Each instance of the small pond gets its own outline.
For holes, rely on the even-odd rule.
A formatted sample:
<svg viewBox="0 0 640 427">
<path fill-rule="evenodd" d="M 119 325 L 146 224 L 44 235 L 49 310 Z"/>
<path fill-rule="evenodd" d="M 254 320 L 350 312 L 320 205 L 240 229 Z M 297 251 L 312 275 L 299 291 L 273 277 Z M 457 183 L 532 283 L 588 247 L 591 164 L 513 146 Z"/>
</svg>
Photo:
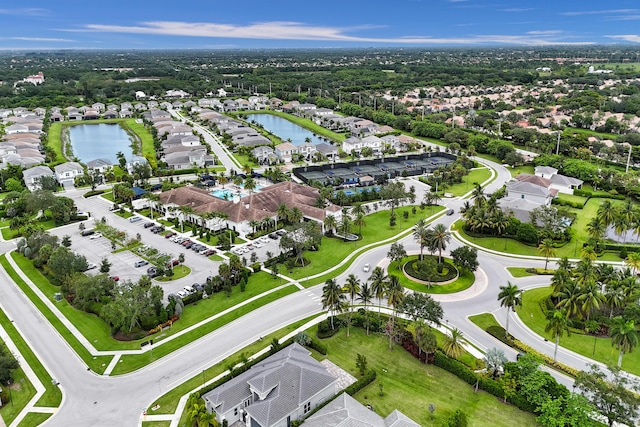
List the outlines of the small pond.
<svg viewBox="0 0 640 427">
<path fill-rule="evenodd" d="M 122 127 L 117 124 L 103 124 L 92 124 L 72 126 L 69 129 L 69 138 L 72 148 L 74 156 L 80 159 L 82 163 L 97 159 L 105 159 L 109 160 L 114 164 L 118 164 L 117 153 L 122 152 L 127 158 L 131 158 L 132 153 L 130 136 Z"/>
</svg>

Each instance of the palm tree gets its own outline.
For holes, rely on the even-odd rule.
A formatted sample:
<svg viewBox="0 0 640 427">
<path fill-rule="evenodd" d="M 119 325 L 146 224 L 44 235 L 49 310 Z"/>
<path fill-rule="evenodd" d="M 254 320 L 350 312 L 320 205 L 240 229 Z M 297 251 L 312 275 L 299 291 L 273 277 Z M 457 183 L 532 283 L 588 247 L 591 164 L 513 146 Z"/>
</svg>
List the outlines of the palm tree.
<svg viewBox="0 0 640 427">
<path fill-rule="evenodd" d="M 330 230 L 335 231 L 337 227 L 337 223 L 336 219 L 334 215 L 327 215 L 324 220 L 323 226 L 324 224 L 325 233 L 326 233 Z"/>
<path fill-rule="evenodd" d="M 244 189 L 248 191 L 251 193 L 256 189 L 257 185 L 253 177 L 249 176 L 245 179 L 244 185 Z"/>
<path fill-rule="evenodd" d="M 582 286 L 580 290 L 580 295 L 577 300 L 581 302 L 581 308 L 582 312 L 586 315 L 586 321 L 589 321 L 591 312 L 600 308 L 600 303 L 605 299 L 601 293 L 601 286 L 593 281 L 589 281 Z"/>
<path fill-rule="evenodd" d="M 607 227 L 613 223 L 616 217 L 616 213 L 612 206 L 611 201 L 605 200 L 600 206 L 597 211 L 596 217 L 600 219 Z"/>
<path fill-rule="evenodd" d="M 371 301 L 374 296 L 372 288 L 367 281 L 362 285 L 358 295 L 358 300 L 364 305 L 365 315 L 366 331 L 367 337 L 369 334 L 369 315 L 368 306 L 371 302 Z"/>
<path fill-rule="evenodd" d="M 545 332 L 551 333 L 552 337 L 555 341 L 555 346 L 553 360 L 556 361 L 557 351 L 559 344 L 559 339 L 563 336 L 565 332 L 570 336 L 570 330 L 571 322 L 563 310 L 554 310 L 549 312 L 547 316 L 548 323 L 545 327 Z"/>
<path fill-rule="evenodd" d="M 607 226 L 604 222 L 601 217 L 596 216 L 591 219 L 588 223 L 586 227 L 587 232 L 590 238 L 596 242 L 596 248 L 603 237 L 606 231 Z"/>
<path fill-rule="evenodd" d="M 284 204 L 280 204 L 277 209 L 276 216 L 276 221 L 281 220 L 287 220 L 289 216 L 289 211 L 288 207 Z M 277 228 L 277 223 L 276 226 Z"/>
<path fill-rule="evenodd" d="M 380 316 L 380 312 L 382 303 L 382 299 L 386 295 L 387 281 L 387 277 L 381 267 L 378 266 L 374 268 L 369 279 L 372 283 L 371 287 L 373 293 L 375 297 L 378 301 L 379 308 L 378 319 Z"/>
<path fill-rule="evenodd" d="M 625 263 L 634 273 L 639 271 L 640 269 L 640 252 L 630 252 L 625 260 Z"/>
<path fill-rule="evenodd" d="M 509 337 L 508 336 L 509 322 L 509 311 L 515 311 L 515 307 L 522 305 L 522 301 L 521 296 L 522 291 L 515 285 L 508 282 L 507 286 L 501 286 L 500 291 L 498 295 L 498 299 L 502 307 L 506 307 L 508 311 L 507 315 L 505 333 L 505 338 Z"/>
<path fill-rule="evenodd" d="M 364 214 L 362 213 L 358 213 L 353 221 L 353 225 L 357 226 L 359 229 L 359 235 L 362 236 L 362 226 L 366 226 L 366 222 L 364 218 Z"/>
<path fill-rule="evenodd" d="M 423 250 L 428 244 L 428 240 L 430 236 L 429 228 L 424 219 L 420 219 L 416 224 L 414 229 L 413 236 L 414 240 L 420 245 L 420 261 L 424 260 L 423 259 Z"/>
<path fill-rule="evenodd" d="M 218 177 L 218 182 L 221 184 L 223 189 L 225 188 L 225 184 L 228 183 L 228 179 L 223 170 Z"/>
<path fill-rule="evenodd" d="M 614 318 L 609 330 L 612 341 L 612 345 L 619 350 L 619 354 L 617 366 L 620 368 L 622 363 L 622 358 L 625 353 L 631 353 L 638 344 L 638 334 L 635 328 L 633 320 L 626 321 L 621 317 L 619 316 Z"/>
<path fill-rule="evenodd" d="M 450 232 L 448 232 L 445 225 L 439 222 L 433 229 L 433 235 L 432 237 L 438 248 L 439 254 L 439 263 L 443 262 L 442 261 L 442 250 L 446 249 L 446 245 L 449 243 L 451 236 Z"/>
<path fill-rule="evenodd" d="M 445 339 L 442 345 L 442 348 L 446 355 L 449 357 L 457 359 L 463 354 L 464 348 L 462 342 L 464 341 L 463 336 L 463 332 L 457 328 L 453 328 L 450 333 L 445 335 Z"/>
<path fill-rule="evenodd" d="M 293 207 L 293 208 L 289 210 L 288 215 L 288 219 L 291 223 L 295 224 L 301 222 L 303 218 L 303 214 L 301 210 L 296 206 Z"/>
<path fill-rule="evenodd" d="M 580 313 L 580 303 L 579 298 L 581 294 L 580 287 L 574 280 L 570 280 L 563 288 L 558 294 L 558 300 L 556 307 L 563 310 L 568 317 Z"/>
<path fill-rule="evenodd" d="M 604 300 L 610 309 L 610 314 L 609 318 L 613 317 L 614 310 L 617 308 L 623 307 L 625 303 L 625 295 L 622 287 L 618 285 L 619 286 L 607 286 L 606 291 L 604 295 Z"/>
<path fill-rule="evenodd" d="M 397 310 L 404 298 L 404 289 L 400 283 L 398 276 L 393 275 L 388 277 L 386 293 L 387 297 L 387 305 L 393 308 L 392 322 L 391 326 L 392 332 L 395 328 L 395 321 L 397 314 Z M 389 333 L 389 350 L 392 350 L 393 333 Z"/>
<path fill-rule="evenodd" d="M 181 232 L 184 232 L 184 222 L 188 215 L 189 215 L 194 213 L 193 209 L 189 206 L 183 205 L 184 206 L 179 206 L 178 209 L 180 212 L 180 216 L 179 216 L 181 227 Z"/>
<path fill-rule="evenodd" d="M 347 337 L 351 336 L 350 335 L 350 330 L 351 316 L 353 312 L 354 304 L 355 297 L 357 296 L 361 289 L 359 280 L 354 274 L 350 274 L 347 279 L 343 288 L 343 292 L 349 295 L 350 299 L 349 321 L 347 325 Z"/>
<path fill-rule="evenodd" d="M 333 313 L 331 316 L 331 328 L 334 329 L 334 322 L 333 320 L 335 313 L 342 311 L 342 304 L 345 298 L 345 296 L 335 279 L 329 279 L 325 282 L 325 286 L 323 287 L 322 302 L 323 309 L 328 309 L 329 313 Z"/>
<path fill-rule="evenodd" d="M 541 256 L 545 257 L 545 271 L 547 269 L 549 258 L 555 256 L 556 251 L 553 245 L 553 241 L 549 238 L 542 241 L 538 247 L 538 251 Z"/>
</svg>

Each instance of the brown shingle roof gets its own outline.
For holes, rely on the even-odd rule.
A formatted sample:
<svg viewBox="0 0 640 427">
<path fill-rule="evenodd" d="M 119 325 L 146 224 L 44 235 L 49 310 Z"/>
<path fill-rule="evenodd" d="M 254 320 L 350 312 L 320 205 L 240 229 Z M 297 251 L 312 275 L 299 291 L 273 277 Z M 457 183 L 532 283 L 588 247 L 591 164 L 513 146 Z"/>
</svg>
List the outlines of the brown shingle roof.
<svg viewBox="0 0 640 427">
<path fill-rule="evenodd" d="M 551 184 L 551 180 L 541 177 L 534 175 L 522 173 L 516 176 L 516 180 L 523 182 L 527 182 L 547 188 L 549 188 Z"/>
</svg>

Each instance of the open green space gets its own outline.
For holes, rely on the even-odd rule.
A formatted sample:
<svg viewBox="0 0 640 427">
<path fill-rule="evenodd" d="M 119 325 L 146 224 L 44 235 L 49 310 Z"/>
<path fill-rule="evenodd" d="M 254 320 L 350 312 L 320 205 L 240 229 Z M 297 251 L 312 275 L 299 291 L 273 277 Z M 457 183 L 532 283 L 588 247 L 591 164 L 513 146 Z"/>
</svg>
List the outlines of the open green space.
<svg viewBox="0 0 640 427">
<path fill-rule="evenodd" d="M 113 356 L 100 356 L 94 357 L 66 327 L 62 322 L 47 306 L 24 281 L 7 261 L 5 253 L 0 259 L 0 264 L 11 278 L 38 309 L 67 342 L 83 361 L 95 372 L 99 374 L 103 373 Z M 12 253 L 15 261 L 20 265 L 16 257 L 23 257 L 18 254 Z M 53 292 L 51 296 L 53 299 Z"/>
<path fill-rule="evenodd" d="M 153 137 L 142 122 L 138 123 L 136 119 L 130 118 L 132 119 L 126 119 L 120 124 L 123 128 L 131 133 L 135 134 L 140 143 L 140 148 L 141 156 L 146 158 L 153 169 L 157 167 L 156 153 L 154 146 Z"/>
<path fill-rule="evenodd" d="M 571 194 L 562 193 L 558 193 L 557 198 L 562 201 L 565 201 L 573 203 L 579 203 L 583 205 L 589 200 L 585 197 L 575 195 Z"/>
<path fill-rule="evenodd" d="M 461 409 L 466 413 L 470 426 L 483 427 L 513 426 L 516 419 L 518 427 L 537 426 L 535 416 L 503 403 L 498 398 L 481 391 L 475 393 L 473 388 L 457 377 L 435 366 L 421 363 L 402 348 L 395 345 L 392 351 L 388 351 L 388 340 L 383 335 L 373 334 L 367 337 L 364 331 L 358 328 L 352 328 L 350 337 L 346 338 L 342 332 L 322 342 L 328 347 L 327 358 L 356 377 L 360 376 L 355 366 L 356 354 L 366 354 L 369 369 L 374 369 L 377 373 L 377 379 L 371 384 L 355 394 L 354 398 L 366 405 L 371 405 L 374 411 L 385 417 L 396 408 L 423 426 L 441 426 L 456 409 Z M 433 403 L 436 408 L 433 416 L 425 409 L 429 403 Z M 383 384 L 383 396 L 379 395 L 379 383 Z M 325 358 L 314 352 L 314 356 L 320 359 Z"/>
<path fill-rule="evenodd" d="M 13 376 L 14 382 L 11 386 L 11 390 L 10 394 L 11 402 L 0 408 L 0 414 L 7 425 L 11 424 L 19 414 L 27 405 L 30 400 L 36 393 L 35 387 L 30 382 L 22 369 L 18 368 L 13 371 Z M 0 339 L 0 345 L 3 345 L 2 341 Z M 6 388 L 4 384 L 1 387 Z"/>
<path fill-rule="evenodd" d="M 242 355 L 250 356 L 266 348 L 269 348 L 273 338 L 280 339 L 316 317 L 317 313 L 308 317 L 292 323 L 281 329 L 263 337 L 262 340 L 257 340 L 205 370 L 204 376 L 200 373 L 198 374 L 166 393 L 148 407 L 151 408 L 159 404 L 158 411 L 149 410 L 148 414 L 171 414 L 175 413 L 180 397 L 188 393 L 198 387 L 202 386 L 203 382 L 209 381 L 227 370 L 230 363 L 239 361 Z"/>
<path fill-rule="evenodd" d="M 32 427 L 37 426 L 43 423 L 50 418 L 54 414 L 48 413 L 42 413 L 30 412 L 26 414 L 26 415 L 18 425 L 18 427 Z"/>
<path fill-rule="evenodd" d="M 416 213 L 412 214 L 412 206 L 404 206 L 396 209 L 396 225 L 392 227 L 389 225 L 390 211 L 386 210 L 375 212 L 364 217 L 366 225 L 362 227 L 362 238 L 354 242 L 345 241 L 335 237 L 331 238 L 323 237 L 322 242 L 318 251 L 305 251 L 305 257 L 310 263 L 304 267 L 296 267 L 289 273 L 283 264 L 278 266 L 280 272 L 294 279 L 300 279 L 317 274 L 337 265 L 351 254 L 366 245 L 388 239 L 413 227 L 418 220 L 425 217 L 425 212 L 416 207 Z M 407 211 L 409 215 L 407 221 L 403 217 L 403 211 Z M 438 206 L 435 213 L 445 208 Z M 358 232 L 357 227 L 353 227 L 351 232 Z M 332 274 L 338 274 L 334 270 Z"/>
<path fill-rule="evenodd" d="M 49 230 L 56 227 L 55 221 L 48 217 L 35 218 L 35 214 L 30 220 L 36 222 L 45 230 Z M 22 235 L 19 229 L 11 229 L 8 227 L 0 229 L 0 231 L 4 240 L 11 240 Z M 50 215 L 49 210 L 46 214 Z"/>
<path fill-rule="evenodd" d="M 569 336 L 565 335 L 559 339 L 560 346 L 601 363 L 617 365 L 618 351 L 612 347 L 611 339 L 606 337 L 596 337 L 577 333 L 573 333 Z M 526 291 L 522 295 L 522 306 L 516 309 L 516 311 L 520 318 L 527 326 L 539 335 L 550 341 L 553 341 L 550 333 L 544 331 L 547 321 L 541 307 L 544 302 L 551 292 L 551 287 L 544 287 Z M 622 369 L 636 375 L 640 375 L 640 353 L 637 352 L 625 354 L 623 358 Z"/>
<path fill-rule="evenodd" d="M 489 168 L 483 167 L 482 168 L 472 169 L 469 174 L 464 176 L 461 183 L 458 183 L 446 188 L 445 192 L 451 194 L 456 197 L 462 196 L 473 189 L 475 184 L 481 184 L 491 177 L 491 171 Z"/>
<path fill-rule="evenodd" d="M 191 273 L 191 269 L 188 266 L 182 265 L 173 268 L 173 276 L 168 276 L 156 277 L 154 280 L 161 282 L 168 282 L 180 279 L 187 276 Z"/>
<path fill-rule="evenodd" d="M 19 333 L 13 324 L 2 310 L 0 310 L 0 322 L 11 339 L 18 349 L 23 359 L 31 368 L 45 388 L 45 392 L 42 397 L 37 401 L 37 406 L 56 407 L 60 405 L 62 397 L 60 389 L 51 383 L 51 376 L 49 374 Z"/>
<path fill-rule="evenodd" d="M 527 271 L 527 268 L 519 267 L 507 267 L 507 269 L 511 275 L 515 278 L 525 277 L 529 276 L 533 276 L 534 274 Z"/>
<path fill-rule="evenodd" d="M 523 166 L 519 166 L 512 168 L 508 168 L 510 172 L 512 177 L 516 177 L 518 175 L 522 173 L 527 174 L 534 174 L 534 166 L 532 165 L 521 165 Z"/>
<path fill-rule="evenodd" d="M 484 330 L 491 326 L 500 326 L 494 315 L 490 313 L 484 313 L 476 315 L 470 316 L 467 318 L 473 323 L 479 327 Z"/>
<path fill-rule="evenodd" d="M 247 155 L 236 153 L 231 154 L 233 155 L 239 164 L 243 166 L 247 165 L 251 167 L 252 168 L 257 168 L 261 166 L 257 163 L 251 160 L 249 156 Z"/>
<path fill-rule="evenodd" d="M 440 285 L 433 283 L 430 289 L 427 284 L 418 283 L 406 276 L 402 270 L 402 265 L 409 260 L 413 259 L 417 259 L 420 255 L 415 255 L 404 258 L 399 269 L 397 262 L 391 262 L 388 267 L 388 274 L 397 276 L 401 285 L 414 291 L 430 294 L 446 294 L 458 292 L 467 289 L 475 283 L 475 275 L 470 272 L 461 271 L 458 279 L 450 284 Z"/>
<path fill-rule="evenodd" d="M 114 202 L 113 192 L 106 192 L 108 193 L 104 193 L 99 197 L 102 197 L 109 201 Z"/>
<path fill-rule="evenodd" d="M 122 356 L 113 371 L 111 375 L 119 375 L 129 373 L 138 369 L 166 355 L 243 316 L 260 307 L 295 292 L 299 289 L 291 284 L 284 288 L 261 297 L 243 306 L 236 309 L 178 337 L 162 345 L 157 347 L 157 350 L 147 353 L 132 355 L 126 355 Z M 156 337 L 153 342 L 158 342 Z"/>
<path fill-rule="evenodd" d="M 170 427 L 171 423 L 171 421 L 143 421 L 142 424 L 143 427 Z"/>
</svg>

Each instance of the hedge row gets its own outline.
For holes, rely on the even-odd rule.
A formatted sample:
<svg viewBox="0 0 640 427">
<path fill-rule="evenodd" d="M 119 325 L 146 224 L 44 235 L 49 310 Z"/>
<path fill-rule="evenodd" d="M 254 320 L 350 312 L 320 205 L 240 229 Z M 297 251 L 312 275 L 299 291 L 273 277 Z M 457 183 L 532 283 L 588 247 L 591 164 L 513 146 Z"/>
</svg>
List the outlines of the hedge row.
<svg viewBox="0 0 640 427">
<path fill-rule="evenodd" d="M 376 370 L 369 370 L 366 374 L 355 382 L 344 389 L 344 392 L 352 396 L 365 387 L 373 382 L 376 378 Z"/>
<path fill-rule="evenodd" d="M 555 205 L 565 206 L 578 209 L 583 209 L 586 202 L 580 202 L 567 200 L 563 200 L 558 198 L 554 198 L 553 200 L 552 198 L 552 204 Z"/>
<path fill-rule="evenodd" d="M 620 200 L 624 200 L 626 196 L 619 194 L 613 194 L 608 192 L 602 191 L 598 191 L 592 192 L 587 190 L 575 189 L 573 192 L 574 195 L 583 197 L 592 198 L 606 198 Z"/>
<path fill-rule="evenodd" d="M 323 344 L 315 339 L 311 338 L 310 342 L 306 346 L 310 348 L 317 351 L 319 353 L 323 355 L 327 355 L 327 347 Z"/>
</svg>

